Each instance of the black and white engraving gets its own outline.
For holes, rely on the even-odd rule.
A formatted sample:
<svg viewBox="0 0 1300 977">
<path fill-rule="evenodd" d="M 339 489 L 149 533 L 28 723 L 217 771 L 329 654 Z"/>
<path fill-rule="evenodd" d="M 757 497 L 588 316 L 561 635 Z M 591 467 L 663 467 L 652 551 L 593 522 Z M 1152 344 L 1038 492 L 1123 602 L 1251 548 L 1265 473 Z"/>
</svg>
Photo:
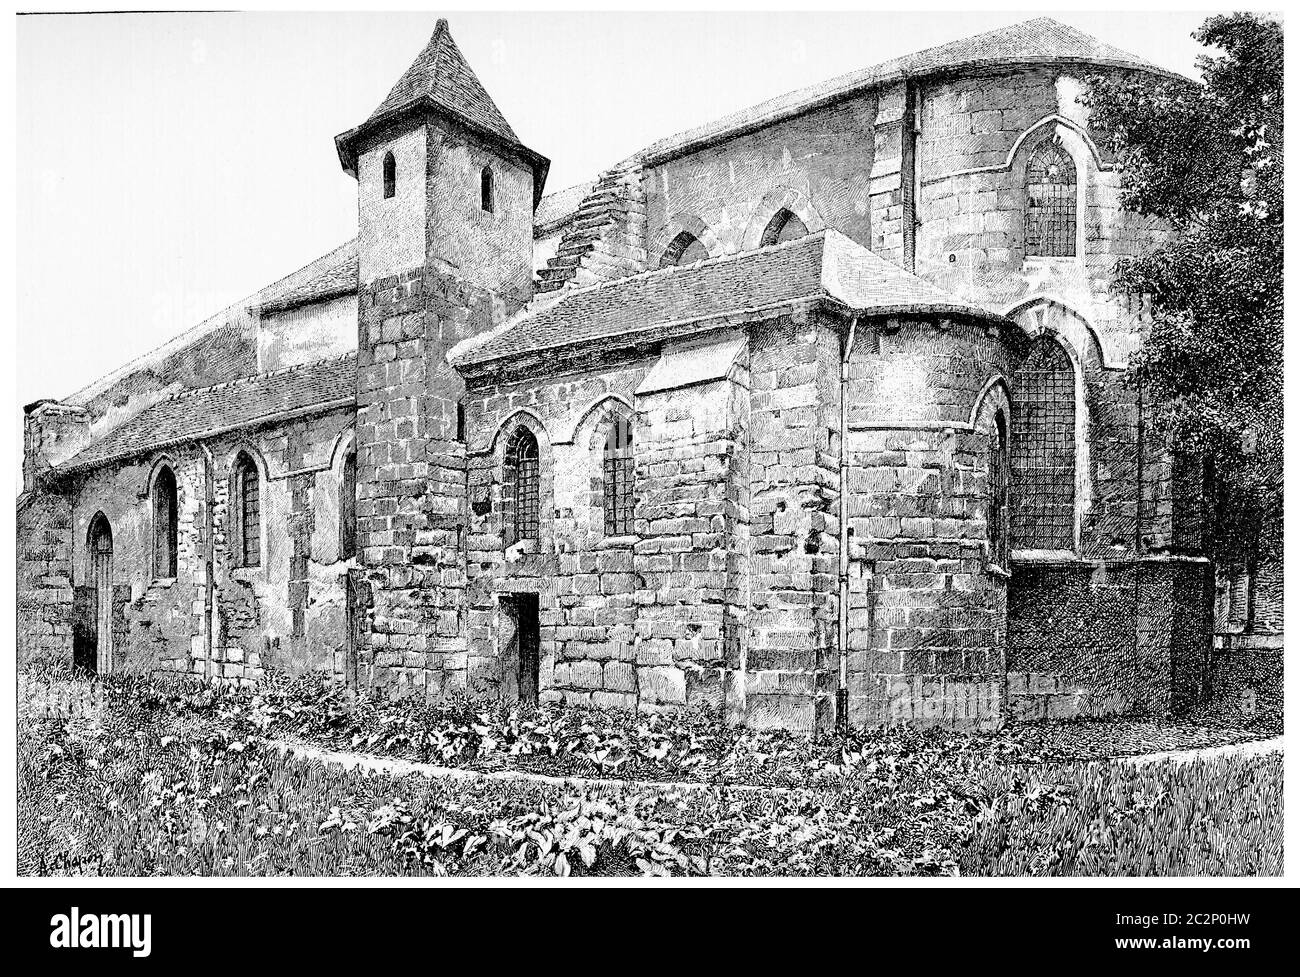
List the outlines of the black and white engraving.
<svg viewBox="0 0 1300 977">
<path fill-rule="evenodd" d="M 550 145 L 526 145 L 490 94 L 501 65 L 435 15 L 401 50 L 409 66 L 355 127 L 316 140 L 356 188 L 356 236 L 240 302 L 74 392 L 47 375 L 48 396 L 23 407 L 22 484 L 17 504 L 20 873 L 38 875 L 1276 875 L 1282 872 L 1282 27 L 1262 14 L 1205 16 L 1194 78 L 1043 16 L 910 53 L 900 30 L 895 57 L 663 138 L 566 189 L 548 184 Z"/>
</svg>

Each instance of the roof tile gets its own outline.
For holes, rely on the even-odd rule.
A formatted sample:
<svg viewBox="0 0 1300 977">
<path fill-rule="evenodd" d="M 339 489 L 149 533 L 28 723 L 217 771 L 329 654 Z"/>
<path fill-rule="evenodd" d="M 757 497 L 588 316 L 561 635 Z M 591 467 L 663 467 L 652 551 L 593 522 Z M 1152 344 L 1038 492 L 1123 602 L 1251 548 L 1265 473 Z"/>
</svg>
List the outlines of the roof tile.
<svg viewBox="0 0 1300 977">
<path fill-rule="evenodd" d="M 443 109 L 511 143 L 519 144 L 518 137 L 466 61 L 452 37 L 446 19 L 439 19 L 429 42 L 367 121 L 372 121 L 399 111 L 427 98 Z"/>
<path fill-rule="evenodd" d="M 110 461 L 132 457 L 170 445 L 207 438 L 223 432 L 253 426 L 262 421 L 290 411 L 308 411 L 355 397 L 356 357 L 352 354 L 178 394 L 155 404 L 103 436 L 57 468 L 65 472 L 93 467 Z"/>
<path fill-rule="evenodd" d="M 873 314 L 930 312 L 973 315 L 1001 320 L 1001 316 L 960 299 L 872 253 L 835 230 L 823 230 L 785 244 L 646 273 L 579 289 L 565 289 L 529 307 L 498 331 L 463 343 L 449 354 L 456 365 L 465 366 L 552 349 L 608 341 L 616 337 L 655 332 L 683 324 L 817 299 L 834 299 L 855 310 Z"/>
</svg>

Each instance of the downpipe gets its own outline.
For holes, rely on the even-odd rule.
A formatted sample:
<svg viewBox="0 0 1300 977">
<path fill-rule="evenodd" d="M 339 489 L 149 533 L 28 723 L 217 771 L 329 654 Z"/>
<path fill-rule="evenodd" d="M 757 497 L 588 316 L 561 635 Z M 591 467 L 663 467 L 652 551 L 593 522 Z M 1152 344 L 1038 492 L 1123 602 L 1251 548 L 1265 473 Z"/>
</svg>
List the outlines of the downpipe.
<svg viewBox="0 0 1300 977">
<path fill-rule="evenodd" d="M 849 456 L 847 442 L 849 377 L 850 361 L 855 342 L 858 317 L 850 318 L 849 328 L 842 354 L 839 413 L 839 443 L 840 453 L 838 485 L 839 490 L 839 561 L 838 640 L 839 672 L 836 696 L 836 734 L 846 740 L 849 732 L 849 691 L 848 687 L 849 663 L 849 500 L 848 482 Z"/>
<path fill-rule="evenodd" d="M 214 461 L 212 452 L 206 444 L 200 444 L 204 465 L 204 523 L 205 545 L 204 650 L 205 655 L 204 674 L 205 681 L 209 681 L 212 677 L 211 673 L 214 667 L 213 656 L 214 592 L 214 551 L 215 547 L 214 532 Z"/>
</svg>

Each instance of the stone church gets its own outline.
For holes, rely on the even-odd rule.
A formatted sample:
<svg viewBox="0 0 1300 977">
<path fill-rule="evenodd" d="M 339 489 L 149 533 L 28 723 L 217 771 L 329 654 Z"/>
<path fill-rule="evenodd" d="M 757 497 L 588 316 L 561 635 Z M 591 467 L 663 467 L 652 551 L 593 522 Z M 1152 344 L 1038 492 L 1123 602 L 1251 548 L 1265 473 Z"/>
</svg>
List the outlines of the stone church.
<svg viewBox="0 0 1300 977">
<path fill-rule="evenodd" d="M 658 141 L 582 185 L 547 195 L 548 159 L 520 142 L 443 22 L 371 117 L 334 139 L 339 162 L 358 190 L 356 238 L 69 397 L 26 407 L 24 490 L 18 501 L 19 662 L 56 658 L 96 672 L 134 670 L 250 682 L 267 670 L 322 670 L 341 682 L 389 694 L 577 704 L 645 711 L 704 709 L 729 722 L 809 730 L 909 722 L 987 729 L 1002 720 L 1189 710 L 1224 688 L 1276 695 L 1281 636 L 1279 569 L 1218 576 L 1206 552 L 1205 467 L 1162 444 L 1125 369 L 1143 334 L 1143 304 L 1110 289 L 1114 262 L 1165 240 L 1166 228 L 1120 209 L 1119 172 L 1079 97 L 1090 74 L 1168 72 L 1059 23 L 1041 18 L 869 67 Z"/>
</svg>

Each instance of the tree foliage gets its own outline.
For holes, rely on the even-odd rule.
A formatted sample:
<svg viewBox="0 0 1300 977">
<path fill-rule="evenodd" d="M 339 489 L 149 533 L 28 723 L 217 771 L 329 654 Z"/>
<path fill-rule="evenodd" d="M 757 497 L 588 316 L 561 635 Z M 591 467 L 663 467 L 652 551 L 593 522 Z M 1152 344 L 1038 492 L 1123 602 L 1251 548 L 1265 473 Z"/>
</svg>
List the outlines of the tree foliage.
<svg viewBox="0 0 1300 977">
<path fill-rule="evenodd" d="M 1155 426 L 1179 450 L 1203 455 L 1212 461 L 1218 479 L 1219 556 L 1233 562 L 1254 549 L 1263 526 L 1280 525 L 1281 503 L 1283 348 L 1283 38 L 1280 23 L 1252 13 L 1210 17 L 1193 36 L 1215 52 L 1197 58 L 1204 83 L 1137 74 L 1091 79 L 1087 99 L 1095 128 L 1108 134 L 1123 176 L 1123 207 L 1168 225 L 1174 233 L 1164 246 L 1118 264 L 1116 289 L 1149 300 L 1152 314 L 1145 341 L 1130 370 L 1152 407 Z"/>
</svg>

